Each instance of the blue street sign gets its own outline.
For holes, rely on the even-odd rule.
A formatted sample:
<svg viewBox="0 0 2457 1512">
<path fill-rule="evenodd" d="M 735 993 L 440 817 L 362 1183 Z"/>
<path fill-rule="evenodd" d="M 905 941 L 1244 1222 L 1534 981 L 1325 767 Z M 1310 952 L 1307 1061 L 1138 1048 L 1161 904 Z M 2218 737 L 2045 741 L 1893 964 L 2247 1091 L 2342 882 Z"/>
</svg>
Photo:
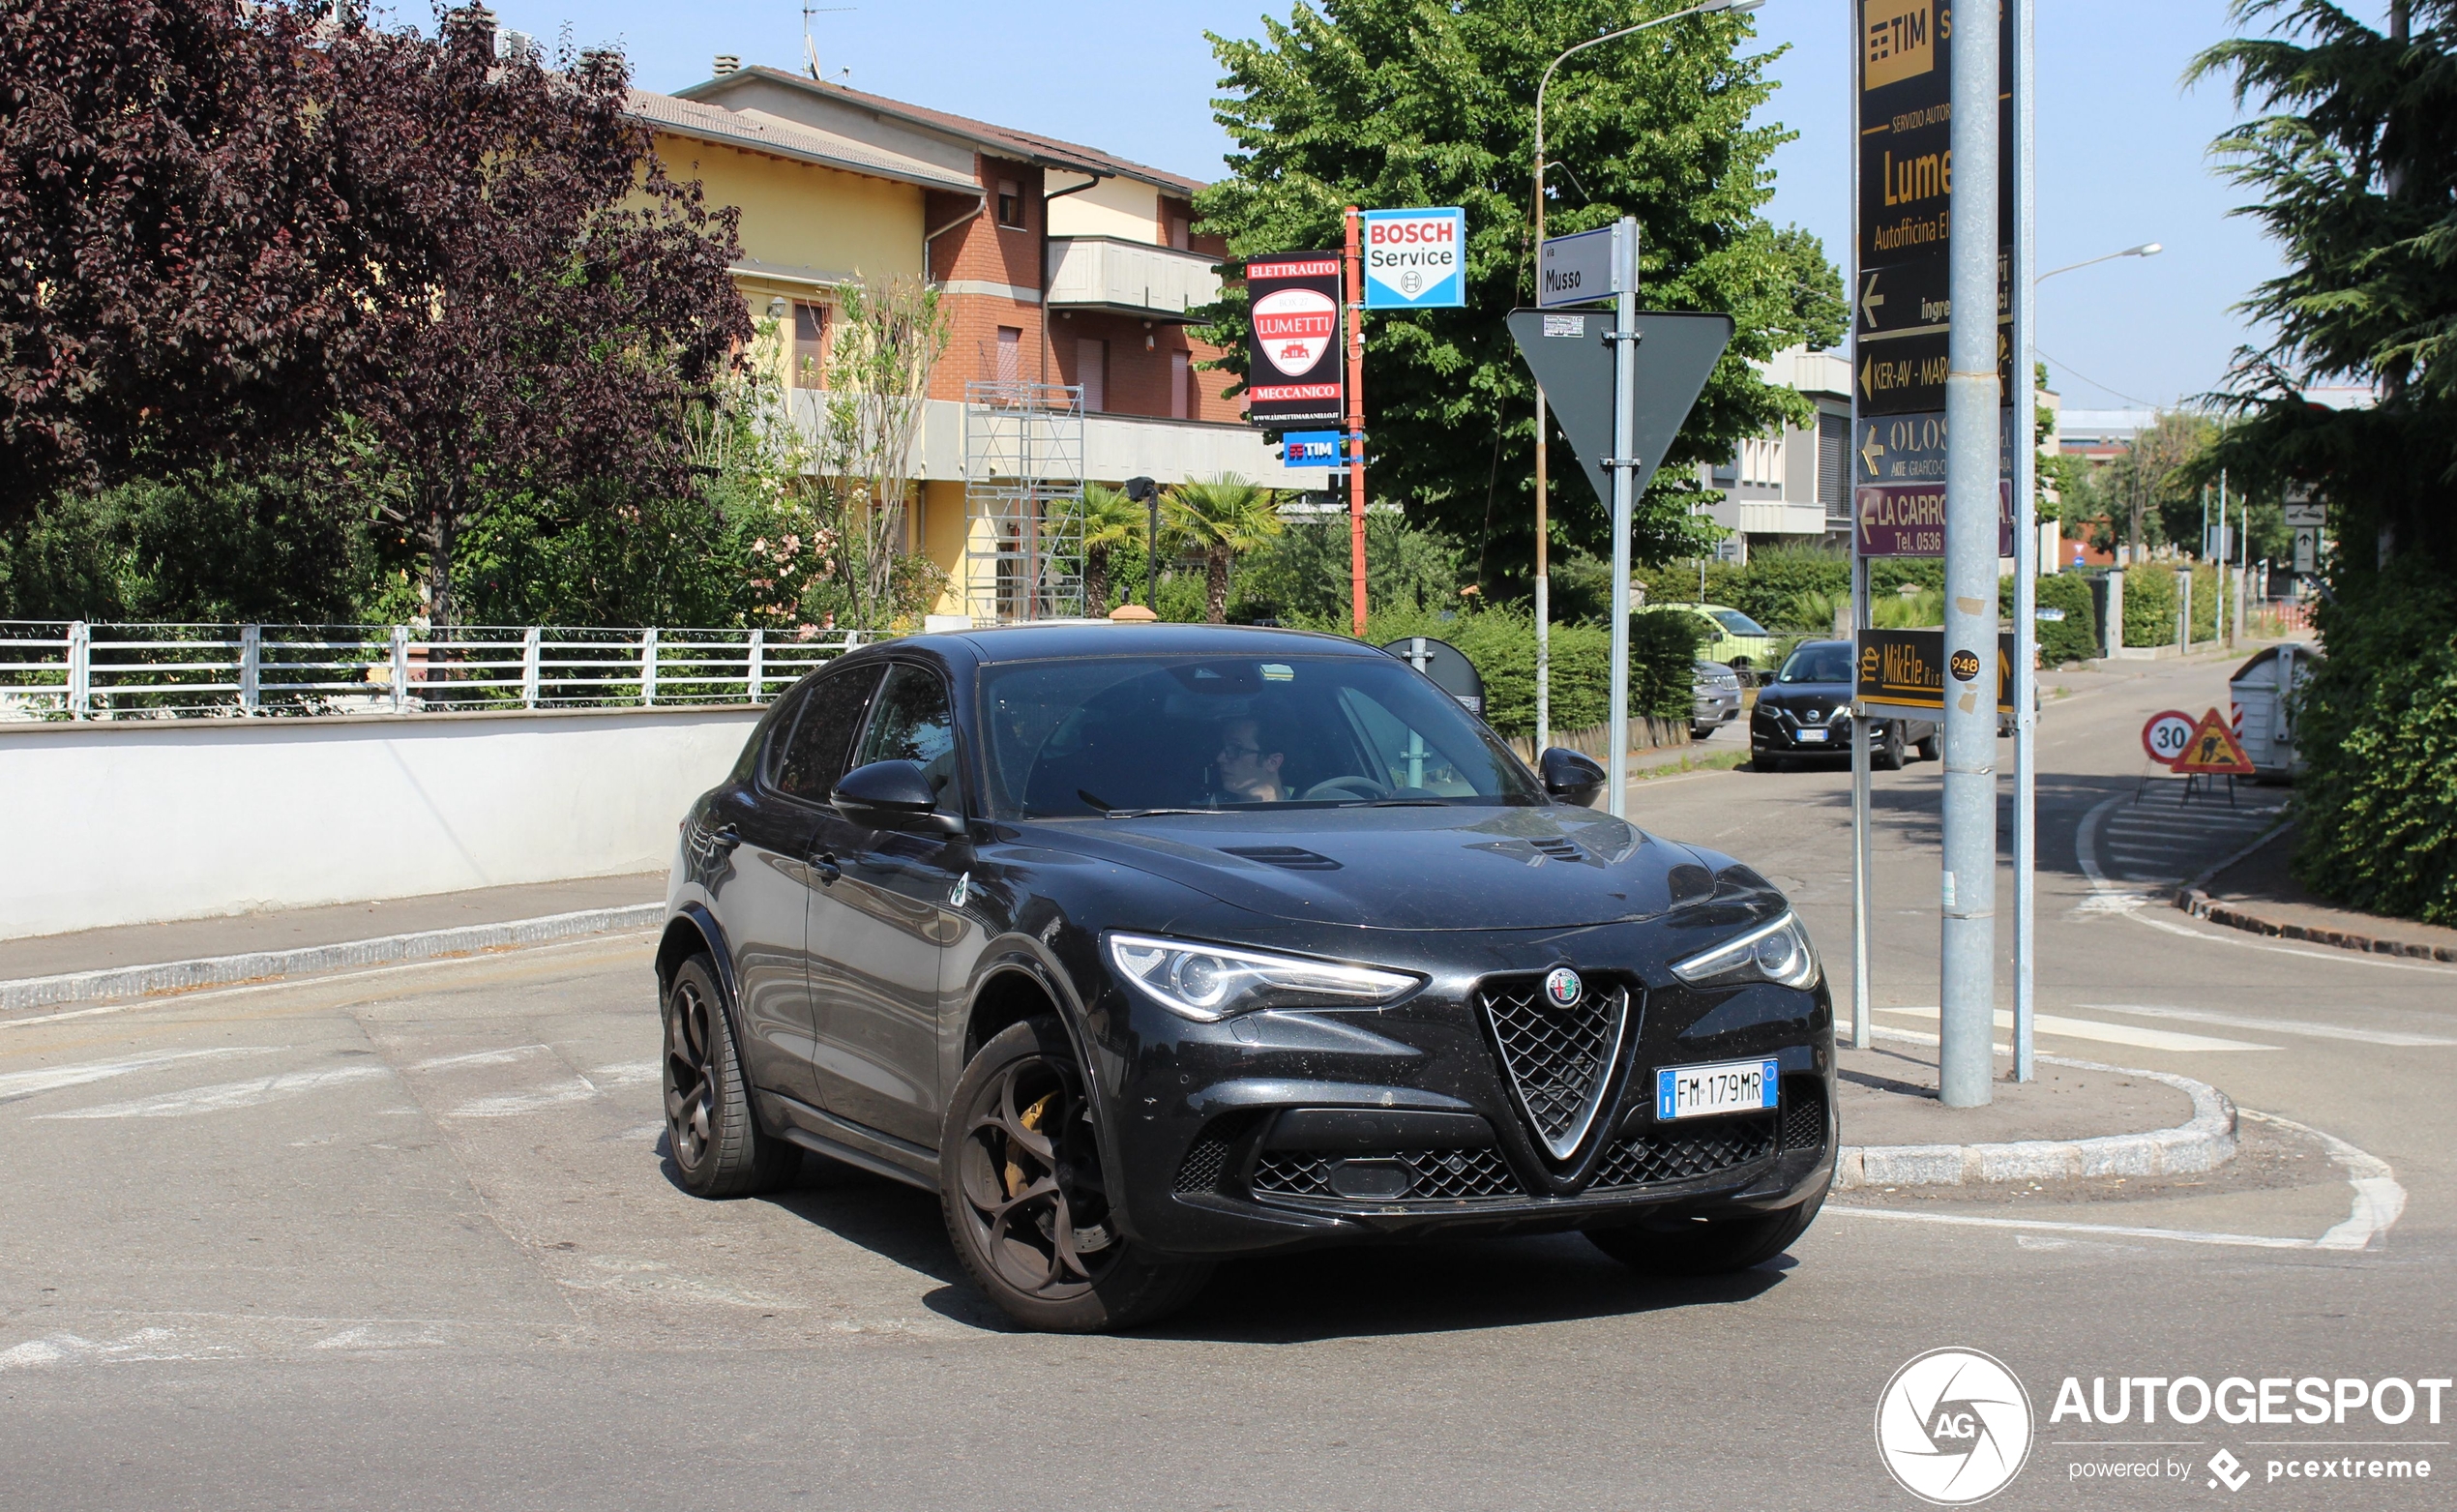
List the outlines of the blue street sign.
<svg viewBox="0 0 2457 1512">
<path fill-rule="evenodd" d="M 1343 454 L 1344 433 L 1335 430 L 1285 432 L 1283 438 L 1283 460 L 1286 466 L 1331 467 L 1340 465 Z"/>
<path fill-rule="evenodd" d="M 1421 309 L 1464 306 L 1465 214 L 1461 208 L 1441 208 L 1365 211 L 1362 216 L 1365 302 L 1367 310 Z"/>
</svg>

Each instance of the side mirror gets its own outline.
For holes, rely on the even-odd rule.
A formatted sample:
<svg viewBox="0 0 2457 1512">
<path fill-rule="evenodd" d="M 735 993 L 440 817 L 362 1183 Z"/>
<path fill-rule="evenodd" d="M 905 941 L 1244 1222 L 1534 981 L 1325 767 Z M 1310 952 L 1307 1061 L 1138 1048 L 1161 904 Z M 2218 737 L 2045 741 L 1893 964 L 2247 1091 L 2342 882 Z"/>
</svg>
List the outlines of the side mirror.
<svg viewBox="0 0 2457 1512">
<path fill-rule="evenodd" d="M 1607 769 L 1590 757 L 1570 748 L 1553 747 L 1544 751 L 1539 759 L 1539 771 L 1545 790 L 1556 801 L 1579 807 L 1592 807 L 1610 780 Z"/>
<path fill-rule="evenodd" d="M 832 806 L 847 820 L 867 828 L 947 835 L 962 833 L 962 820 L 937 811 L 937 795 L 920 763 L 901 759 L 877 761 L 848 771 L 837 784 L 831 795 Z"/>
</svg>

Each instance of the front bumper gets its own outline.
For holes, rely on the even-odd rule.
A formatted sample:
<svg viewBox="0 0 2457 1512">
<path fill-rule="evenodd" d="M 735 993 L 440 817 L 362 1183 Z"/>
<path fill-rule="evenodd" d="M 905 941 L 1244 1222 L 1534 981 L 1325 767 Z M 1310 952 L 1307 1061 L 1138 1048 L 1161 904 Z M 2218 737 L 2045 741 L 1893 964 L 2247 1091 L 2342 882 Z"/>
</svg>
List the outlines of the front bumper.
<svg viewBox="0 0 2457 1512">
<path fill-rule="evenodd" d="M 1511 939 L 1476 936 L 1470 969 L 1434 969 L 1424 991 L 1385 1010 L 1264 1011 L 1212 1024 L 1192 1024 L 1115 991 L 1141 1045 L 1120 1071 L 1118 1161 L 1129 1230 L 1153 1249 L 1185 1256 L 1257 1253 L 1383 1236 L 1558 1230 L 1792 1204 L 1829 1180 L 1835 1148 L 1832 1014 L 1826 987 L 1802 992 L 1762 985 L 1701 992 L 1632 964 L 1658 950 L 1613 952 L 1614 939 L 1647 928 L 1622 924 Z M 1567 1160 L 1554 1160 L 1534 1137 L 1504 1071 L 1479 993 L 1565 963 L 1630 1000 L 1594 1122 Z M 1653 1114 L 1656 1068 L 1747 1057 L 1779 1062 L 1781 1098 L 1777 1110 L 1659 1124 Z M 1424 971 L 1428 964 L 1377 953 L 1376 961 Z"/>
</svg>

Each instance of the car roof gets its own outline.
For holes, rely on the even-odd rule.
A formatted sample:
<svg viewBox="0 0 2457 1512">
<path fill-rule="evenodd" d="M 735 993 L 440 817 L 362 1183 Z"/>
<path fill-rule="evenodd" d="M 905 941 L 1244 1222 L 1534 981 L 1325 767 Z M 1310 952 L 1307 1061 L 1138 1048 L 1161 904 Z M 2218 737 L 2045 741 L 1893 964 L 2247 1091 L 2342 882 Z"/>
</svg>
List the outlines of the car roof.
<svg viewBox="0 0 2457 1512">
<path fill-rule="evenodd" d="M 982 664 L 1086 656 L 1149 655 L 1308 655 L 1381 656 L 1379 649 L 1341 636 L 1267 627 L 1146 622 L 1075 621 L 1062 623 L 1029 622 L 915 637 L 897 642 L 922 649 L 939 649 L 960 642 Z"/>
</svg>

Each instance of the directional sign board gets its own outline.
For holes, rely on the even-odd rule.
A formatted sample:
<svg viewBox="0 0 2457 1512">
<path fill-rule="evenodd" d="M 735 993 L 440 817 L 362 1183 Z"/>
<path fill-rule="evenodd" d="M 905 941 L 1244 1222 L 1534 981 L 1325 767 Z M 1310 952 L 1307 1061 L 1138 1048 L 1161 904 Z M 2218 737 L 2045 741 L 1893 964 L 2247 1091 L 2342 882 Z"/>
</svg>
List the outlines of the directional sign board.
<svg viewBox="0 0 2457 1512">
<path fill-rule="evenodd" d="M 1860 660 L 1857 682 L 1858 700 L 1866 707 L 1882 712 L 1900 712 L 1935 716 L 1942 713 L 1945 685 L 1949 677 L 1959 684 L 1976 681 L 1980 669 L 1975 666 L 1958 668 L 1948 666 L 1943 652 L 1943 630 L 1865 630 L 1860 631 Z M 2012 714 L 2012 670 L 2015 652 L 2014 637 L 2009 633 L 1999 635 L 1996 689 L 1998 712 Z"/>
<path fill-rule="evenodd" d="M 2308 502 L 2288 502 L 2283 506 L 2284 523 L 2291 528 L 2320 528 L 2325 524 L 2325 506 L 2320 503 Z"/>
<path fill-rule="evenodd" d="M 2256 769 L 2220 710 L 2212 708 L 2200 721 L 2183 751 L 2171 764 L 2176 772 L 2186 774 L 2242 776 L 2253 776 Z"/>
<path fill-rule="evenodd" d="M 1601 500 L 1613 498 L 1608 461 L 1613 458 L 1613 355 L 1606 335 L 1613 323 L 1611 315 L 1519 310 L 1507 316 L 1511 333 Z M 1641 497 L 1734 332 L 1733 318 L 1723 314 L 1639 312 L 1633 456 L 1640 465 L 1632 481 L 1632 498 Z"/>
<path fill-rule="evenodd" d="M 2192 742 L 2197 724 L 2193 717 L 2181 711 L 2168 710 L 2153 715 L 2145 726 L 2142 734 L 2143 745 L 2150 758 L 2164 765 L 2171 765 L 2181 757 Z"/>
<path fill-rule="evenodd" d="M 1538 308 L 1556 308 L 1604 301 L 1622 291 L 1613 286 L 1613 240 L 1624 232 L 1617 222 L 1614 225 L 1581 233 L 1545 239 L 1539 253 Z"/>
<path fill-rule="evenodd" d="M 1853 489 L 1861 556 L 1942 557 L 1944 550 L 1944 487 L 1942 482 L 1859 486 Z M 2011 480 L 2000 481 L 1998 556 L 2010 556 L 2014 548 L 2013 497 Z"/>
<path fill-rule="evenodd" d="M 1365 302 L 1368 311 L 1464 307 L 1465 216 L 1462 208 L 1364 211 L 1362 216 Z"/>
</svg>

